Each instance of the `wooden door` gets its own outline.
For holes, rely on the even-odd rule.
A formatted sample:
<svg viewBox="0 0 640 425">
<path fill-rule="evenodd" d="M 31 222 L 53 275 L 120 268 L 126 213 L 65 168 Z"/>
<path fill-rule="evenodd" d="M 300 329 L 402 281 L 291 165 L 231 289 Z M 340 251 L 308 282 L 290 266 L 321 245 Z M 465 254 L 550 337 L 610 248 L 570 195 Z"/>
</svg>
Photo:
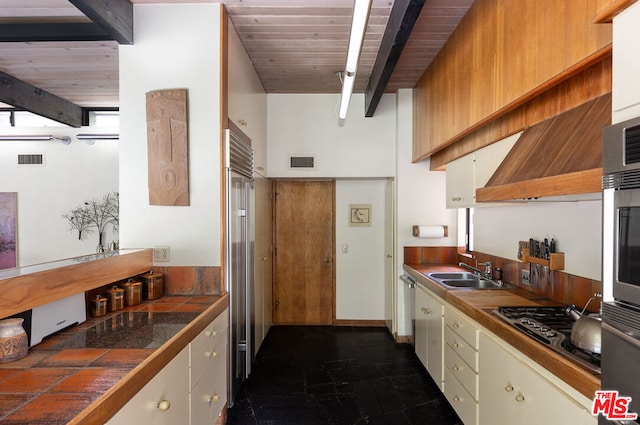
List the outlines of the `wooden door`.
<svg viewBox="0 0 640 425">
<path fill-rule="evenodd" d="M 334 315 L 335 272 L 334 259 L 335 232 L 334 227 L 335 184 L 331 181 L 278 181 L 276 185 L 275 214 L 275 236 L 274 308 L 273 313 L 274 323 L 279 324 L 328 325 L 333 323 Z"/>
</svg>

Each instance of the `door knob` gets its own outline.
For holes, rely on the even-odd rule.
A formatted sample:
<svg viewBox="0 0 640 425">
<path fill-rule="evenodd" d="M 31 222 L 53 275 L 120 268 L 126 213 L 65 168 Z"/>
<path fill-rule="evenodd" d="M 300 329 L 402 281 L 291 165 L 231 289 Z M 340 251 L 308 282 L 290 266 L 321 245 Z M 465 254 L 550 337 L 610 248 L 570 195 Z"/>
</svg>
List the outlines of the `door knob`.
<svg viewBox="0 0 640 425">
<path fill-rule="evenodd" d="M 332 262 L 332 259 L 329 257 L 325 257 L 324 262 L 328 264 Z"/>
</svg>

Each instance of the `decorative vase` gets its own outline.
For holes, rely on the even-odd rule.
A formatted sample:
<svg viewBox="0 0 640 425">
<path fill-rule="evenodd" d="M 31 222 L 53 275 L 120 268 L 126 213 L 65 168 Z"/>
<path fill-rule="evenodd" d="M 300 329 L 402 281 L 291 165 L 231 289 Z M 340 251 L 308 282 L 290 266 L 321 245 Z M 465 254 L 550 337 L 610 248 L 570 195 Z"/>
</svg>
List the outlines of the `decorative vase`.
<svg viewBox="0 0 640 425">
<path fill-rule="evenodd" d="M 25 357 L 28 353 L 28 340 L 27 335 L 22 326 L 23 320 L 22 318 L 10 318 L 6 319 L 0 320 L 0 363 L 11 362 Z"/>
</svg>

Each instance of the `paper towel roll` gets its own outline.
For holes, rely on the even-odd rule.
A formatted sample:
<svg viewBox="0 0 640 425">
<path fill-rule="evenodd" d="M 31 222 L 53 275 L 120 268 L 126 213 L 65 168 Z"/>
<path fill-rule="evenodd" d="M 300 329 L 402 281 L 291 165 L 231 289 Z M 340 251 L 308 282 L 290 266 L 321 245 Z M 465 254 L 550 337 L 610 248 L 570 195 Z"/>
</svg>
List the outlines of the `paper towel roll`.
<svg viewBox="0 0 640 425">
<path fill-rule="evenodd" d="M 448 236 L 448 226 L 438 225 L 413 225 L 413 236 L 423 238 L 440 238 Z"/>
</svg>

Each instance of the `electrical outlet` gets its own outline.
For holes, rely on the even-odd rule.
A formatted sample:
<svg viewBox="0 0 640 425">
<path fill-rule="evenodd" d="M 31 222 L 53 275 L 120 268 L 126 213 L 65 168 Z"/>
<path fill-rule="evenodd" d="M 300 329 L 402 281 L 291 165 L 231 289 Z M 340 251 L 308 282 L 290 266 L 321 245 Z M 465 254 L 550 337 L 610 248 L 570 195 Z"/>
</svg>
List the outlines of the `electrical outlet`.
<svg viewBox="0 0 640 425">
<path fill-rule="evenodd" d="M 530 271 L 528 270 L 522 269 L 521 272 L 521 283 L 524 284 L 529 285 L 531 284 L 530 279 Z"/>
<path fill-rule="evenodd" d="M 160 246 L 158 247 L 154 247 L 153 250 L 153 258 L 154 262 L 169 262 L 170 258 L 170 250 L 169 246 Z"/>
</svg>

